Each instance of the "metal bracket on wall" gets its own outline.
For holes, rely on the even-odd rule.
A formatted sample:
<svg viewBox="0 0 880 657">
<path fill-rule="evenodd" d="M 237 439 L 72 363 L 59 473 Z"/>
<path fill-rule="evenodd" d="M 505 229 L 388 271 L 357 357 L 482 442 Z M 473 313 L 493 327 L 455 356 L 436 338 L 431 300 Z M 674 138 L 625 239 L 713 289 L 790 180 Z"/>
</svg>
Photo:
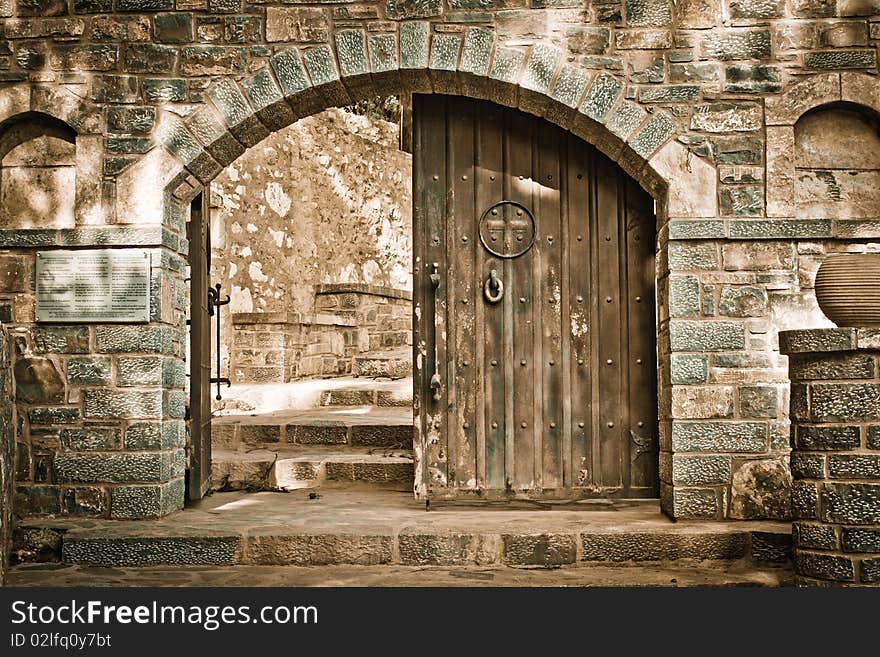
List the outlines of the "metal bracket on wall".
<svg viewBox="0 0 880 657">
<path fill-rule="evenodd" d="M 438 348 L 436 334 L 434 340 L 434 372 L 430 379 L 430 387 L 432 391 L 432 398 L 436 401 L 442 400 L 442 381 L 438 369 Z M 432 272 L 430 275 L 430 280 L 433 292 L 432 301 L 432 315 L 431 322 L 436 332 L 436 299 L 441 280 L 439 272 L 439 263 L 435 262 L 431 264 Z"/>
<path fill-rule="evenodd" d="M 210 378 L 210 383 L 217 383 L 217 389 L 216 400 L 222 400 L 220 385 L 225 383 L 227 387 L 231 387 L 231 380 L 226 377 L 220 377 L 221 359 L 220 347 L 221 343 L 221 307 L 230 303 L 231 299 L 229 295 L 225 295 L 225 299 L 221 299 L 220 291 L 222 286 L 222 283 L 218 283 L 212 288 L 208 287 L 208 305 L 209 315 L 216 317 L 216 335 L 217 341 L 216 360 L 217 372 L 218 376 Z M 214 310 L 216 307 L 216 315 Z"/>
</svg>

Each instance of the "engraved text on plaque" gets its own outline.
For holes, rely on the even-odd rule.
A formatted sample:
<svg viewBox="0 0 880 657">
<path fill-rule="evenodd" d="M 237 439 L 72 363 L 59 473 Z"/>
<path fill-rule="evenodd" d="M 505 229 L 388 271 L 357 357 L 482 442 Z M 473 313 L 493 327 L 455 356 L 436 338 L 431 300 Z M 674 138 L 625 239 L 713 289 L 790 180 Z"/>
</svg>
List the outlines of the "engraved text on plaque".
<svg viewBox="0 0 880 657">
<path fill-rule="evenodd" d="M 38 252 L 36 262 L 36 320 L 43 322 L 148 322 L 150 313 L 150 254 L 144 249 L 103 250 L 47 251 Z"/>
</svg>

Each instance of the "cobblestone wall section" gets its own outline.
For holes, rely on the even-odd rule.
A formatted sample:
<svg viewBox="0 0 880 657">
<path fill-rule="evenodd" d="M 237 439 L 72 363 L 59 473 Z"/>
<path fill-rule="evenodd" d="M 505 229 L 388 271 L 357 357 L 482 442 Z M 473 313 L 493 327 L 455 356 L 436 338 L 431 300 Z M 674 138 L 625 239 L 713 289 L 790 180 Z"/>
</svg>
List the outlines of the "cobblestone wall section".
<svg viewBox="0 0 880 657">
<path fill-rule="evenodd" d="M 160 516 L 182 506 L 184 489 L 185 343 L 183 257 L 165 246 L 151 247 L 151 322 L 145 325 L 50 325 L 14 324 L 10 332 L 14 348 L 12 364 L 15 381 L 15 405 L 18 419 L 15 438 L 15 509 L 20 515 L 63 514 L 123 518 Z M 29 281 L 13 299 L 11 313 L 24 312 L 33 316 L 34 294 L 30 259 L 22 251 L 15 251 Z M 66 231 L 69 240 L 77 236 L 91 246 L 106 245 L 107 234 L 97 233 Z"/>
<path fill-rule="evenodd" d="M 782 351 L 789 355 L 789 369 L 792 383 L 791 408 L 793 448 L 791 466 L 794 477 L 792 496 L 794 560 L 799 583 L 803 585 L 843 584 L 880 587 L 880 329 L 826 329 L 810 331 L 791 331 L 780 334 Z"/>
</svg>

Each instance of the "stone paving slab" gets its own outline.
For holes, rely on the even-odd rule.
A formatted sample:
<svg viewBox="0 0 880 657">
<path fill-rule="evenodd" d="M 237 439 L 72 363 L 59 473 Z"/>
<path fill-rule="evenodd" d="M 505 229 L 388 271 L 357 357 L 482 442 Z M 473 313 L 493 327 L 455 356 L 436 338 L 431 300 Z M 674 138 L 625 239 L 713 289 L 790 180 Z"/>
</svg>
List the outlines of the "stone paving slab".
<svg viewBox="0 0 880 657">
<path fill-rule="evenodd" d="M 520 569 L 500 567 L 468 567 L 358 566 L 346 565 L 311 567 L 285 566 L 161 566 L 112 568 L 53 564 L 20 565 L 11 570 L 9 585 L 16 587 L 198 587 L 202 586 L 247 587 L 480 587 L 492 586 L 513 587 L 682 587 L 705 586 L 791 586 L 792 572 L 786 567 L 756 567 L 747 561 L 717 562 L 710 565 L 644 565 L 640 567 L 602 566 L 595 565 L 552 569 Z"/>
</svg>

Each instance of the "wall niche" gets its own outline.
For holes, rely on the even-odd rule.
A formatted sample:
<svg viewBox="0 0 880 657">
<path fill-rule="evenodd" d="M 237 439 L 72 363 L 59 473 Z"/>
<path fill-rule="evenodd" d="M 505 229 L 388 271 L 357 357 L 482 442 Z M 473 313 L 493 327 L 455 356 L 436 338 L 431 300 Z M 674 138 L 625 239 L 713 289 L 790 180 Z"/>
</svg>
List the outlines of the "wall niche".
<svg viewBox="0 0 880 657">
<path fill-rule="evenodd" d="M 0 228 L 11 229 L 47 228 L 51 229 L 72 228 L 75 224 L 76 168 L 76 132 L 60 120 L 34 112 L 14 117 L 0 127 Z"/>
<path fill-rule="evenodd" d="M 837 105 L 821 107 L 804 115 L 795 125 L 795 199 L 798 218 L 822 218 L 855 219 L 876 217 L 880 208 L 880 137 L 877 117 L 851 106 Z"/>
</svg>

